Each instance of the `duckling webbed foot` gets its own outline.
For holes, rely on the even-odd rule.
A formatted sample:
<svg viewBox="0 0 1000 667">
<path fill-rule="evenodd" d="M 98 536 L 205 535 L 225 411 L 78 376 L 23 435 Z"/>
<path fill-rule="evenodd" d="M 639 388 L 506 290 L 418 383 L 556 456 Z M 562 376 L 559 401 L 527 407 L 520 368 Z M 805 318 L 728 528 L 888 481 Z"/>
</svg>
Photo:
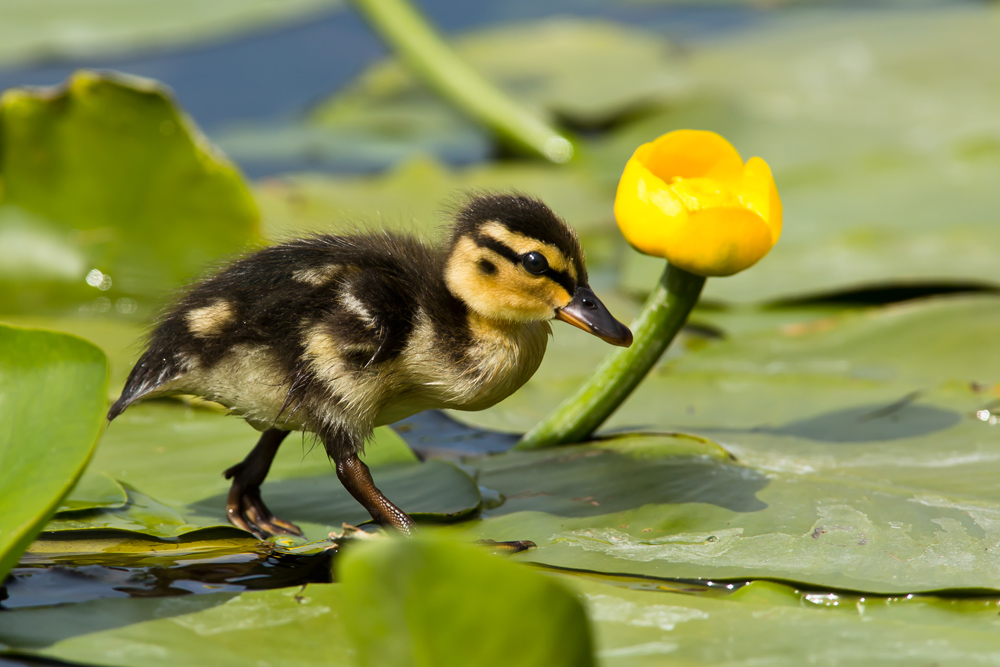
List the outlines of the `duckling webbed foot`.
<svg viewBox="0 0 1000 667">
<path fill-rule="evenodd" d="M 411 518 L 387 499 L 375 485 L 368 467 L 354 454 L 338 457 L 335 461 L 338 478 L 351 495 L 367 510 L 374 520 L 384 527 L 390 527 L 405 535 L 412 535 L 415 524 Z"/>
<path fill-rule="evenodd" d="M 227 469 L 224 473 L 225 478 L 233 480 L 227 499 L 226 509 L 228 521 L 235 526 L 252 533 L 260 540 L 283 533 L 302 537 L 302 531 L 293 523 L 275 517 L 261 499 L 260 486 L 266 477 L 278 448 L 289 432 L 270 428 L 263 433 L 257 444 L 243 461 Z"/>
</svg>

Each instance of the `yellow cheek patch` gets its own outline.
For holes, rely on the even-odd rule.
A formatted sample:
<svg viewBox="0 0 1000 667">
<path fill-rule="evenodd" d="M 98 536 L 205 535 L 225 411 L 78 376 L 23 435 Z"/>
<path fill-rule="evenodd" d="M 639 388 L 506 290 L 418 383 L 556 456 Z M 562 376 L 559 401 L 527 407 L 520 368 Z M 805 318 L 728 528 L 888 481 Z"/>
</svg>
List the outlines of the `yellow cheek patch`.
<svg viewBox="0 0 1000 667">
<path fill-rule="evenodd" d="M 211 305 L 189 311 L 184 317 L 191 332 L 200 337 L 206 337 L 220 334 L 223 330 L 234 318 L 234 312 L 231 304 L 223 300 L 218 300 Z"/>
<path fill-rule="evenodd" d="M 550 267 L 554 270 L 564 272 L 571 276 L 574 281 L 578 278 L 574 263 L 568 258 L 554 245 L 542 242 L 524 235 L 512 232 L 499 222 L 489 222 L 480 228 L 482 233 L 505 245 L 521 255 L 534 251 L 541 252 L 545 257 Z"/>
<path fill-rule="evenodd" d="M 477 313 L 492 320 L 505 321 L 540 321 L 552 318 L 556 309 L 567 304 L 572 299 L 561 286 L 547 278 L 528 275 L 517 265 L 491 251 L 476 244 L 471 238 L 466 237 L 459 240 L 449 259 L 445 275 L 449 289 Z M 480 262 L 485 259 L 496 267 L 495 271 L 487 273 L 480 270 Z"/>
</svg>

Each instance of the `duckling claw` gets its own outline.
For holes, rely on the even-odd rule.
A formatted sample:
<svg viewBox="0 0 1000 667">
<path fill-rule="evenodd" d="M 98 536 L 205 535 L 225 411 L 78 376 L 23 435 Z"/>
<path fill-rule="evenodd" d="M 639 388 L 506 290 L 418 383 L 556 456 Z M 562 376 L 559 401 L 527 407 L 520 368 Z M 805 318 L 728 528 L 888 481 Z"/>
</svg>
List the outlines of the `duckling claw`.
<svg viewBox="0 0 1000 667">
<path fill-rule="evenodd" d="M 234 481 L 228 495 L 226 508 L 228 521 L 235 526 L 253 534 L 259 539 L 264 540 L 269 537 L 284 534 L 300 537 L 304 534 L 295 524 L 278 518 L 273 515 L 263 502 L 260 496 L 259 487 L 246 488 Z"/>
</svg>

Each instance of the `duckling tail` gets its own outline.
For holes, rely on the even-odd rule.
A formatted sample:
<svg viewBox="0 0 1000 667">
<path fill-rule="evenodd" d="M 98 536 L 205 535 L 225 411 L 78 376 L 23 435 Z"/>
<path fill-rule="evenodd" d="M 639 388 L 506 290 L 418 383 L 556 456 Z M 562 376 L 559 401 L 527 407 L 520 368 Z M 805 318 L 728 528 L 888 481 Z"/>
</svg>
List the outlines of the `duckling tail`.
<svg viewBox="0 0 1000 667">
<path fill-rule="evenodd" d="M 182 375 L 182 369 L 172 354 L 154 354 L 152 349 L 143 355 L 132 369 L 121 395 L 108 411 L 107 418 L 109 422 L 114 419 L 133 403 L 162 385 Z"/>
</svg>

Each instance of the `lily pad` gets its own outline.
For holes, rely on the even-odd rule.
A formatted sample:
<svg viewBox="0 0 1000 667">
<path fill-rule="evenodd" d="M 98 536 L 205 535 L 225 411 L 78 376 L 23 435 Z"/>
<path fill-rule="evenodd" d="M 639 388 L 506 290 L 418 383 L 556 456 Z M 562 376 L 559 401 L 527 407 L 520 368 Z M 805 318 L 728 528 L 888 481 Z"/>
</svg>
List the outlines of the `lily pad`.
<svg viewBox="0 0 1000 667">
<path fill-rule="evenodd" d="M 88 312 L 58 317 L 31 315 L 18 315 L 0 314 L 0 321 L 17 326 L 39 328 L 67 333 L 83 338 L 101 349 L 108 358 L 109 366 L 109 401 L 117 398 L 138 355 L 140 346 L 147 332 L 136 313 L 122 314 L 101 314 Z"/>
<path fill-rule="evenodd" d="M 808 586 L 886 595 L 958 589 L 1000 591 L 1000 570 L 993 555 L 1000 547 L 1000 502 L 956 495 L 938 496 L 885 481 L 862 480 L 834 472 L 813 473 L 765 473 L 717 458 L 680 455 L 669 445 L 647 446 L 639 450 L 602 444 L 572 446 L 541 452 L 511 452 L 476 462 L 480 483 L 505 495 L 504 505 L 484 511 L 485 522 L 469 527 L 474 535 L 499 540 L 530 539 L 539 547 L 521 557 L 532 562 L 584 571 L 686 579 L 766 579 L 791 581 Z"/>
<path fill-rule="evenodd" d="M 77 511 L 120 508 L 124 506 L 128 500 L 127 491 L 118 483 L 108 476 L 99 474 L 84 475 L 58 508 L 57 512 Z"/>
<path fill-rule="evenodd" d="M 228 418 L 216 412 L 168 400 L 147 402 L 130 408 L 108 427 L 88 475 L 106 474 L 120 481 L 130 493 L 126 507 L 86 512 L 63 512 L 45 527 L 47 532 L 81 530 L 128 530 L 158 537 L 175 537 L 208 527 L 227 527 L 225 505 L 229 484 L 221 472 L 243 458 L 255 442 L 258 434 L 240 419 Z M 261 492 L 267 504 L 279 516 L 299 524 L 311 538 L 321 539 L 344 522 L 356 524 L 370 519 L 366 511 L 342 488 L 322 447 L 315 447 L 310 436 L 288 438 L 277 456 Z M 364 458 L 372 467 L 374 480 L 387 496 L 421 521 L 454 521 L 478 510 L 481 500 L 475 481 L 453 464 L 437 461 L 420 464 L 405 443 L 391 430 L 382 426 L 368 444 Z"/>
<path fill-rule="evenodd" d="M 941 665 L 988 664 L 1000 647 L 996 631 L 996 598 L 943 599 L 920 596 L 879 598 L 838 593 L 812 593 L 769 582 L 754 582 L 727 596 L 703 596 L 672 592 L 670 586 L 655 580 L 552 574 L 552 578 L 581 595 L 592 623 L 595 647 L 601 665 L 661 665 L 668 661 L 682 664 L 731 667 L 755 663 L 789 667 L 805 664 L 910 664 L 933 661 Z M 356 608 L 348 606 L 341 584 L 311 584 L 303 588 L 160 598 L 108 599 L 72 605 L 5 611 L 0 631 L 0 644 L 13 656 L 24 655 L 118 667 L 260 660 L 263 655 L 272 665 L 355 665 L 360 663 L 345 621 Z M 483 610 L 493 601 L 480 600 Z"/>
<path fill-rule="evenodd" d="M 76 483 L 93 454 L 103 417 L 107 378 L 107 360 L 97 348 L 77 338 L 51 332 L 15 328 L 0 325 L 0 403 L 4 416 L 4 427 L 0 434 L 0 542 L 0 582 Z M 51 414 L 56 409 L 61 417 L 53 419 Z"/>
<path fill-rule="evenodd" d="M 955 425 L 990 400 L 987 387 L 1000 380 L 1000 366 L 987 354 L 995 329 L 1000 323 L 1000 299 L 992 295 L 946 297 L 858 311 L 802 322 L 780 322 L 776 328 L 761 328 L 730 339 L 702 340 L 695 348 L 660 365 L 609 420 L 608 429 L 728 429 L 731 434 L 761 428 L 771 431 L 786 423 L 811 419 L 838 409 L 871 407 L 870 411 L 920 402 L 918 393 L 938 389 L 965 404 L 959 418 L 949 418 Z M 557 341 L 552 345 L 568 349 L 547 356 L 538 372 L 523 389 L 488 411 L 451 413 L 460 421 L 498 430 L 526 430 L 570 393 L 600 361 L 604 348 Z"/>
<path fill-rule="evenodd" d="M 503 561 L 474 546 L 419 537 L 415 539 L 390 539 L 351 547 L 337 563 L 337 579 L 342 582 L 342 603 L 353 612 L 343 617 L 360 665 L 382 665 L 501 666 L 510 664 L 512 651 L 516 651 L 516 663 L 527 666 L 586 666 L 594 664 L 589 624 L 581 601 L 561 584 L 519 565 Z"/>
<path fill-rule="evenodd" d="M 801 591 L 770 582 L 753 582 L 724 597 L 707 597 L 659 591 L 655 582 L 615 578 L 566 577 L 566 581 L 584 595 L 590 617 L 594 623 L 597 654 L 602 664 L 635 666 L 672 664 L 738 667 L 752 663 L 788 667 L 806 664 L 848 665 L 853 664 L 905 665 L 918 663 L 956 665 L 988 662 L 998 649 L 994 597 L 950 600 L 916 596 L 887 598 Z"/>
<path fill-rule="evenodd" d="M 32 313 L 87 310 L 95 312 L 150 313 L 152 304 L 226 254 L 231 254 L 257 240 L 258 212 L 236 168 L 220 155 L 174 105 L 162 85 L 129 76 L 78 72 L 61 89 L 8 89 L 0 100 L 0 239 L 0 311 Z"/>
<path fill-rule="evenodd" d="M 63 606 L 7 612 L 0 634 L 0 645 L 63 660 L 102 665 L 127 665 L 228 664 L 238 655 L 248 662 L 267 656 L 272 665 L 330 665 L 332 651 L 345 665 L 355 664 L 343 648 L 349 641 L 340 619 L 345 610 L 339 600 L 339 586 L 310 585 L 304 589 L 296 588 L 240 594 L 230 593 L 154 598 L 108 599 Z M 39 627 L 44 614 L 49 627 Z"/>
</svg>

